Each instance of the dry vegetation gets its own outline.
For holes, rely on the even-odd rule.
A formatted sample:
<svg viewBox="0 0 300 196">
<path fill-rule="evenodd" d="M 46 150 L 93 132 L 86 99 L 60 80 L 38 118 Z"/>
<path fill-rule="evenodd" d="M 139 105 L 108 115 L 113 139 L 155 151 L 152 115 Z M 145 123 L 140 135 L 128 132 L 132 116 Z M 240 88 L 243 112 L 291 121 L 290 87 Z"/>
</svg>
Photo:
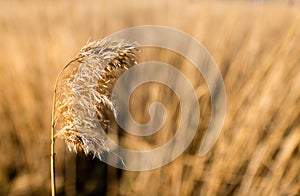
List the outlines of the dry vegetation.
<svg viewBox="0 0 300 196">
<path fill-rule="evenodd" d="M 283 195 L 300 195 L 300 17 L 300 9 L 298 4 L 276 3 L 225 2 L 171 1 L 118 1 L 88 2 L 87 3 L 63 1 L 40 2 L 0 1 L 0 102 L 0 195 L 33 195 L 50 194 L 50 171 L 49 167 L 51 106 L 54 81 L 59 70 L 73 57 L 89 38 L 98 39 L 124 28 L 144 24 L 166 25 L 180 29 L 190 34 L 200 41 L 210 52 L 218 64 L 224 78 L 227 94 L 227 114 L 224 127 L 216 145 L 206 156 L 201 157 L 197 155 L 201 134 L 195 140 L 189 149 L 172 163 L 164 167 L 146 172 L 135 172 L 119 171 L 96 160 L 79 156 L 75 158 L 73 153 L 66 152 L 65 144 L 57 139 L 57 191 L 61 194 L 89 194 L 104 190 L 109 195 Z M 120 143 L 131 148 L 148 148 L 161 145 L 169 139 L 171 133 L 166 131 L 176 126 L 177 99 L 169 89 L 157 84 L 148 84 L 137 89 L 134 95 L 135 102 L 132 106 L 132 112 L 139 122 L 146 122 L 148 118 L 146 107 L 155 99 L 164 103 L 171 114 L 161 132 L 145 140 L 138 139 L 126 134 L 119 134 Z M 201 108 L 201 123 L 199 133 L 203 133 L 208 124 L 210 115 L 209 96 L 206 86 L 200 75 L 180 57 L 165 51 L 153 51 L 145 49 L 144 60 L 155 59 L 168 62 L 181 69 L 191 80 L 197 91 Z"/>
</svg>

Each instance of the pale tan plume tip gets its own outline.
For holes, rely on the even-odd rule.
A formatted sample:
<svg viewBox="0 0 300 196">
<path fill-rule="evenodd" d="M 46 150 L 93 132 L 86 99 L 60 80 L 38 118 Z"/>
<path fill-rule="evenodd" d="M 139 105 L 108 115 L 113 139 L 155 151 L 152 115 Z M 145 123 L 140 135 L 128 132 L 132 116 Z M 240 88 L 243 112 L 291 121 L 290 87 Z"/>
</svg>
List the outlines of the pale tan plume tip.
<svg viewBox="0 0 300 196">
<path fill-rule="evenodd" d="M 116 111 L 111 99 L 113 86 L 119 76 L 130 67 L 136 64 L 135 52 L 137 51 L 137 44 L 123 40 L 109 39 L 91 42 L 82 48 L 77 56 L 68 64 L 65 67 L 58 79 L 55 90 L 54 126 L 56 133 L 55 137 L 64 139 L 70 151 L 82 151 L 86 154 L 90 153 L 101 160 L 101 153 L 109 151 L 105 137 L 105 130 L 109 128 L 110 116 L 116 116 Z"/>
</svg>

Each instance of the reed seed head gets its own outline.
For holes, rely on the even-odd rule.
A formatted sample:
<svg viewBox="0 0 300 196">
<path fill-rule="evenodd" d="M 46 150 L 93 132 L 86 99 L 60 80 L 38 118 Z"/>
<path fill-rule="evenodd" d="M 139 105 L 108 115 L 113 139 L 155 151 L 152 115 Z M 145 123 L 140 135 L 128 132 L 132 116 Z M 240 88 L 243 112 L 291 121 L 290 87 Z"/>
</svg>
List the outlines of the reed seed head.
<svg viewBox="0 0 300 196">
<path fill-rule="evenodd" d="M 109 127 L 110 119 L 109 114 L 117 115 L 115 107 L 111 100 L 111 96 L 114 84 L 120 75 L 130 67 L 136 64 L 135 52 L 137 51 L 137 44 L 123 40 L 107 39 L 100 41 L 96 41 L 89 43 L 81 49 L 78 55 L 69 63 L 65 66 L 57 80 L 54 99 L 55 104 L 53 126 L 56 131 L 55 137 L 64 139 L 70 151 L 72 150 L 76 152 L 80 150 L 87 154 L 91 153 L 92 155 L 97 157 L 101 160 L 100 154 L 109 150 L 106 144 L 105 132 Z"/>
</svg>

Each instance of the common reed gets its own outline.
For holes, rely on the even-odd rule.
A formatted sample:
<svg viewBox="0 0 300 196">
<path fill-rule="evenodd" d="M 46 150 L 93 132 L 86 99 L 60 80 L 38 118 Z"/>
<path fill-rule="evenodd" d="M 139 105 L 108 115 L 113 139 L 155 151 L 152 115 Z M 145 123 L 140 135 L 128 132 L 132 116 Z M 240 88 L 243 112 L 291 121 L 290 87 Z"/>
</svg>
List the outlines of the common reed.
<svg viewBox="0 0 300 196">
<path fill-rule="evenodd" d="M 58 137 L 64 139 L 70 151 L 83 151 L 86 155 L 91 154 L 101 160 L 101 154 L 109 150 L 104 135 L 109 126 L 109 117 L 111 113 L 116 117 L 116 110 L 111 98 L 114 83 L 121 74 L 130 67 L 136 64 L 135 57 L 135 53 L 137 50 L 137 43 L 131 43 L 124 40 L 107 39 L 99 41 L 90 42 L 80 50 L 79 54 L 65 66 L 59 74 L 55 86 L 53 102 L 52 131 L 51 135 L 52 139 L 51 149 L 52 185 L 52 194 L 55 195 L 54 170 L 54 138 Z M 55 130 L 57 133 L 54 135 Z"/>
<path fill-rule="evenodd" d="M 226 87 L 228 109 L 224 127 L 216 145 L 208 155 L 201 157 L 197 155 L 199 140 L 194 141 L 196 147 L 186 151 L 183 155 L 165 167 L 145 172 L 121 171 L 103 164 L 90 156 L 75 156 L 67 150 L 63 140 L 55 139 L 56 167 L 56 190 L 58 195 L 104 195 L 269 195 L 300 195 L 300 117 L 300 60 L 300 4 L 292 4 L 285 1 L 208 1 L 182 0 L 162 1 L 158 0 L 124 1 L 47 1 L 13 1 L 0 1 L 0 137 L 0 195 L 50 195 L 49 152 L 49 128 L 51 124 L 51 107 L 54 84 L 58 71 L 74 57 L 89 37 L 93 39 L 106 36 L 125 28 L 147 24 L 158 24 L 177 28 L 193 36 L 206 47 L 220 68 Z M 135 90 L 131 113 L 137 121 L 143 123 L 149 120 L 147 109 L 152 102 L 162 100 L 167 109 L 170 123 L 146 141 L 127 135 L 117 138 L 118 144 L 133 149 L 152 149 L 164 144 L 169 138 L 168 130 L 173 130 L 175 120 L 172 114 L 177 114 L 177 102 L 170 98 L 168 89 L 161 87 L 161 91 L 147 84 Z M 200 98 L 201 112 L 201 122 L 209 122 L 209 102 L 210 98 L 203 81 L 196 88 L 200 95 L 205 94 Z M 190 80 L 195 80 L 200 77 L 186 66 L 181 66 Z M 151 55 L 145 60 L 166 60 L 166 55 Z M 166 62 L 173 65 L 182 63 L 173 58 Z M 70 183 L 74 187 L 73 194 L 69 193 Z M 201 123 L 200 132 L 205 130 L 205 123 Z M 142 58 L 147 57 L 142 50 Z M 139 58 L 137 54 L 138 63 L 143 62 Z"/>
</svg>

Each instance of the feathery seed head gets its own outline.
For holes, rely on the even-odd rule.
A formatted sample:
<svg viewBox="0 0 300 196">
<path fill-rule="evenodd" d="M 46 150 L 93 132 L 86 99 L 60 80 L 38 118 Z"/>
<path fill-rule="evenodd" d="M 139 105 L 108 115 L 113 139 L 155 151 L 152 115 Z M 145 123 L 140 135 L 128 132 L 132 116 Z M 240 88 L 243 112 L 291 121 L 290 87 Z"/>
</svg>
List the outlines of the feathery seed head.
<svg viewBox="0 0 300 196">
<path fill-rule="evenodd" d="M 106 144 L 104 130 L 108 129 L 109 121 L 109 113 L 113 113 L 116 117 L 116 111 L 112 102 L 111 97 L 114 84 L 120 75 L 130 67 L 136 64 L 135 57 L 135 53 L 137 50 L 137 44 L 128 42 L 124 40 L 103 39 L 105 40 L 91 42 L 82 48 L 76 58 L 66 65 L 62 71 L 62 75 L 58 78 L 55 90 L 55 105 L 53 126 L 57 132 L 55 136 L 64 139 L 69 149 L 75 151 L 82 150 L 87 154 L 91 153 L 101 159 L 101 153 L 109 150 Z M 70 71 L 66 72 L 67 67 Z"/>
</svg>

